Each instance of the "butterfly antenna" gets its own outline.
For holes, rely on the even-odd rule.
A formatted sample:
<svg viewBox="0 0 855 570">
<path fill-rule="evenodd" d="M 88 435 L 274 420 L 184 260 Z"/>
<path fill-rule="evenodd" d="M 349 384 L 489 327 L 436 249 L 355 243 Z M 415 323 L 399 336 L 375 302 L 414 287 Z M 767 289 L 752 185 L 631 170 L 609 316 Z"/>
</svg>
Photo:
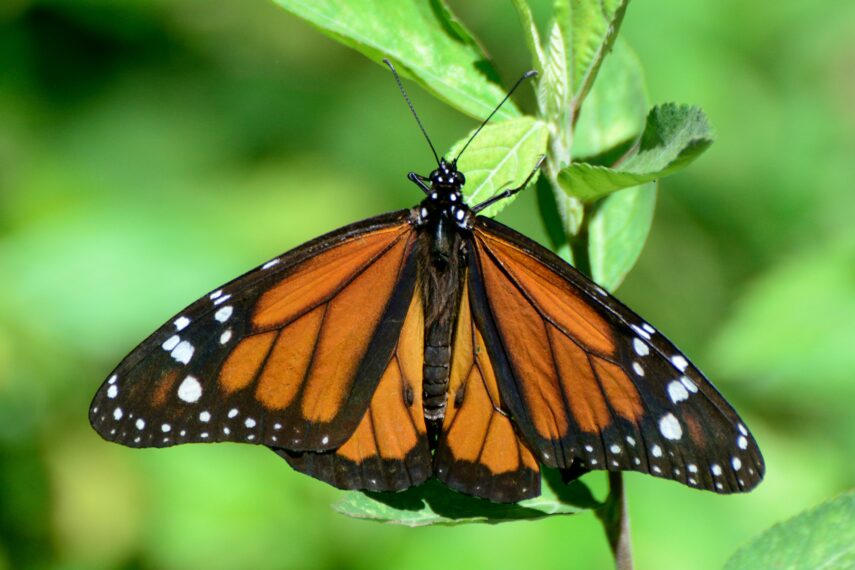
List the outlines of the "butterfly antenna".
<svg viewBox="0 0 855 570">
<path fill-rule="evenodd" d="M 435 148 L 430 139 L 413 105 L 410 100 L 397 72 L 393 65 L 389 59 L 384 58 L 382 61 L 389 67 L 402 94 L 414 117 L 418 124 L 434 155 L 434 156 L 438 166 L 440 164 L 440 160 Z"/>
<path fill-rule="evenodd" d="M 521 76 L 509 91 L 504 98 L 481 124 L 473 134 L 455 158 L 452 164 L 456 165 L 457 161 L 472 141 L 509 98 L 523 81 L 537 75 L 537 71 L 531 70 Z"/>
</svg>

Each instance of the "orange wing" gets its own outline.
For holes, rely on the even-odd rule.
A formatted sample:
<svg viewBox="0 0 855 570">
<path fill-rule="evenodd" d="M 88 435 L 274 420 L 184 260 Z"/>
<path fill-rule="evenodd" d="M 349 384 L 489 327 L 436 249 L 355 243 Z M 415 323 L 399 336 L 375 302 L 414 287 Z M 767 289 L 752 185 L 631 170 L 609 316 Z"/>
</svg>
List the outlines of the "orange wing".
<svg viewBox="0 0 855 570">
<path fill-rule="evenodd" d="M 424 315 L 420 295 L 414 295 L 394 351 L 366 412 L 352 436 L 338 450 L 322 453 L 300 453 L 274 448 L 293 468 L 343 489 L 358 489 L 376 491 L 399 491 L 424 482 L 432 475 L 432 459 L 427 437 L 423 411 L 421 382 L 423 359 Z"/>
<path fill-rule="evenodd" d="M 470 307 L 468 290 L 464 290 L 455 333 L 446 414 L 443 422 L 442 435 L 436 453 L 434 469 L 437 477 L 451 488 L 464 493 L 498 502 L 513 502 L 540 495 L 540 475 L 538 463 L 526 444 L 520 439 L 510 419 L 502 409 L 496 377 L 481 334 L 473 323 Z"/>
<path fill-rule="evenodd" d="M 474 313 L 495 370 L 501 401 L 541 462 L 561 469 L 571 478 L 592 469 L 637 470 L 721 493 L 751 490 L 761 479 L 765 468 L 758 447 L 737 414 L 695 367 L 666 339 L 643 320 L 545 248 L 492 220 L 478 218 L 471 241 L 474 251 L 470 258 L 470 296 Z"/>
<path fill-rule="evenodd" d="M 371 402 L 390 397 L 387 365 L 398 342 L 405 315 L 411 309 L 416 280 L 415 235 L 406 210 L 349 226 L 313 241 L 270 262 L 200 299 L 164 325 L 121 362 L 97 393 L 90 409 L 90 422 L 104 438 L 134 447 L 160 447 L 189 442 L 234 441 L 257 443 L 299 451 L 319 451 L 340 448 L 355 432 Z M 385 389 L 374 394 L 379 384 Z"/>
</svg>

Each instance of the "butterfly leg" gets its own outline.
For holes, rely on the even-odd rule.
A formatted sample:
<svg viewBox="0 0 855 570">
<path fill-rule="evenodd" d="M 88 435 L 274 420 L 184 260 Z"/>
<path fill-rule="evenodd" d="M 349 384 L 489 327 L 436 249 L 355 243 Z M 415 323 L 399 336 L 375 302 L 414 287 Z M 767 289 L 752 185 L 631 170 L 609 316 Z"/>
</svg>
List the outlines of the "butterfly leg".
<svg viewBox="0 0 855 570">
<path fill-rule="evenodd" d="M 515 188 L 506 190 L 479 204 L 471 208 L 472 212 L 477 213 L 483 210 L 493 204 L 499 201 L 514 195 L 526 187 L 541 167 L 545 159 L 545 156 L 541 156 L 534 168 L 523 183 L 519 186 Z"/>
<path fill-rule="evenodd" d="M 420 187 L 425 194 L 428 195 L 432 192 L 431 188 L 426 184 L 430 180 L 425 177 L 414 172 L 410 172 L 408 175 L 408 179 Z"/>
</svg>

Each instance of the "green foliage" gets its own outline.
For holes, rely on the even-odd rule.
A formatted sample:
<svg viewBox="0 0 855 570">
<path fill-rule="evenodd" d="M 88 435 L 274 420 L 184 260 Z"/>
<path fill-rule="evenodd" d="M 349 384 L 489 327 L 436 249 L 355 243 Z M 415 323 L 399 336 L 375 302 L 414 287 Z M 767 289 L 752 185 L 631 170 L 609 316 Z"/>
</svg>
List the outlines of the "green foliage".
<svg viewBox="0 0 855 570">
<path fill-rule="evenodd" d="M 585 202 L 589 202 L 602 198 L 615 191 L 653 181 L 673 173 L 687 166 L 712 144 L 713 136 L 704 113 L 696 107 L 680 106 L 672 104 L 665 104 L 654 108 L 648 116 L 646 126 L 639 142 L 637 152 L 633 151 L 628 157 L 623 157 L 612 167 L 580 163 L 576 163 L 561 171 L 558 176 L 559 184 L 568 194 Z"/>
<path fill-rule="evenodd" d="M 529 116 L 486 126 L 471 143 L 462 156 L 458 166 L 468 179 L 463 191 L 468 204 L 479 204 L 505 189 L 515 187 L 523 183 L 546 150 L 548 136 L 546 123 Z M 493 216 L 510 204 L 517 196 L 500 201 L 484 210 L 484 215 Z M 447 156 L 455 157 L 470 138 L 473 133 L 469 133 L 452 147 Z"/>
<path fill-rule="evenodd" d="M 567 485 L 562 482 L 557 471 L 549 470 L 544 473 L 541 496 L 512 504 L 499 504 L 459 494 L 433 479 L 420 487 L 394 494 L 386 493 L 349 493 L 333 507 L 339 512 L 353 517 L 414 527 L 438 524 L 449 526 L 476 522 L 497 523 L 521 520 L 533 520 L 555 515 L 569 515 L 601 507 L 584 484 L 577 482 Z"/>
<path fill-rule="evenodd" d="M 846 570 L 855 567 L 855 492 L 849 492 L 771 528 L 736 553 L 725 565 L 725 570 L 754 570 L 759 568 L 782 570 Z"/>
<path fill-rule="evenodd" d="M 497 82 L 497 73 L 485 54 L 468 31 L 452 14 L 442 1 L 396 0 L 393 5 L 382 0 L 354 0 L 346 2 L 331 0 L 275 0 L 279 5 L 306 20 L 334 39 L 358 50 L 379 64 L 384 57 L 391 59 L 401 73 L 413 79 L 434 95 L 454 107 L 477 118 L 485 117 L 505 93 Z M 515 106 L 511 103 L 502 107 L 496 117 L 501 120 L 519 115 Z"/>
</svg>

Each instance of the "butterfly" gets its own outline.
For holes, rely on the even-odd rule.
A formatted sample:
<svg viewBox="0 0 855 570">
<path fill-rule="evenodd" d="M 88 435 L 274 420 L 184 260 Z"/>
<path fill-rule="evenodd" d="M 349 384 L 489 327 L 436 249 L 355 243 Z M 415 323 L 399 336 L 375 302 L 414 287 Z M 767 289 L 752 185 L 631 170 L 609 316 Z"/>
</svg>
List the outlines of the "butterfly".
<svg viewBox="0 0 855 570">
<path fill-rule="evenodd" d="M 341 228 L 275 258 L 202 297 L 169 320 L 123 359 L 95 394 L 88 418 L 102 438 L 131 447 L 165 447 L 184 443 L 237 442 L 266 445 L 297 470 L 342 489 L 401 491 L 434 477 L 456 491 L 497 502 L 514 502 L 540 495 L 540 466 L 559 469 L 567 482 L 593 470 L 638 471 L 718 493 L 748 492 L 764 477 L 764 463 L 757 444 L 736 412 L 696 367 L 656 329 L 558 256 L 525 236 L 479 213 L 485 208 L 522 190 L 538 172 L 539 163 L 525 182 L 480 204 L 466 205 L 461 192 L 466 180 L 456 163 L 469 142 L 452 161 L 439 158 L 392 65 L 387 62 L 439 165 L 429 176 L 408 175 L 426 196 L 415 208 L 385 214 Z"/>
</svg>

